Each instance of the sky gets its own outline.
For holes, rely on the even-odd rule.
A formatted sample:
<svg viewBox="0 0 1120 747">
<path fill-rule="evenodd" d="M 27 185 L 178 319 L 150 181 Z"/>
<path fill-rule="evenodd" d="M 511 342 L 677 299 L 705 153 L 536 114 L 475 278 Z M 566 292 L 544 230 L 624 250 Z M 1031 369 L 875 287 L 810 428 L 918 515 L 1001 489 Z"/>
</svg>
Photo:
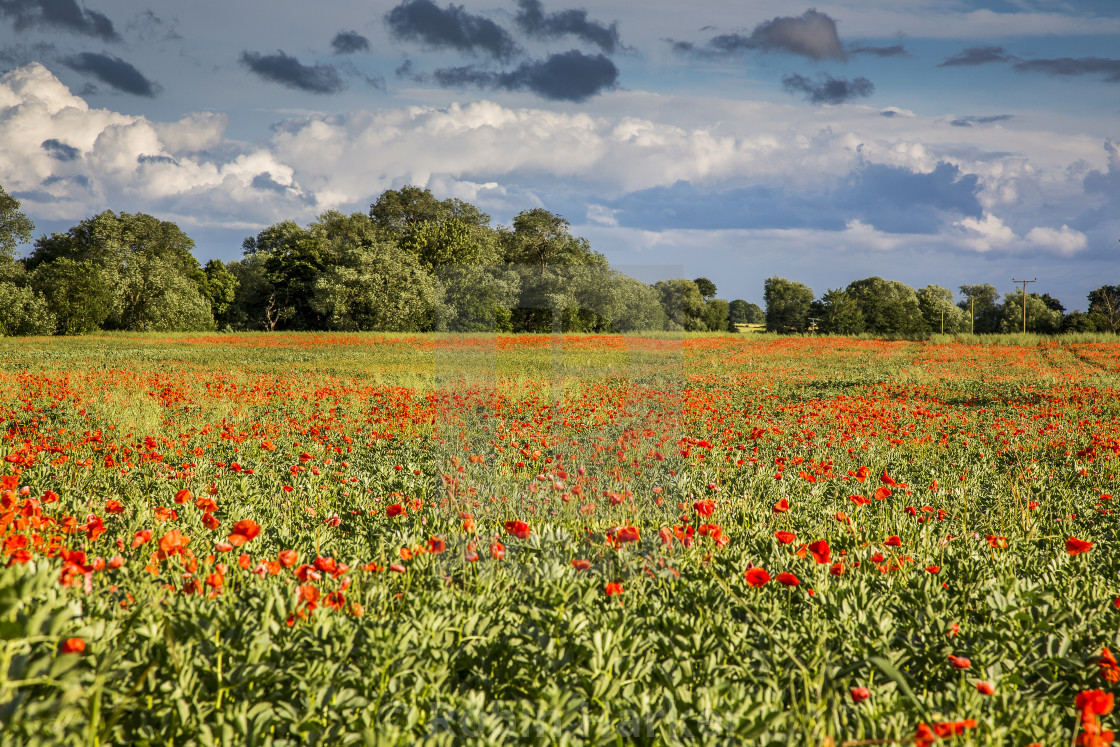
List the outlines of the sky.
<svg viewBox="0 0 1120 747">
<path fill-rule="evenodd" d="M 807 5 L 759 0 L 601 0 L 588 6 L 566 0 L 365 0 L 198 0 L 176 4 L 123 0 L 0 0 L 0 186 L 18 199 L 40 234 L 61 231 L 103 210 L 143 212 L 176 222 L 194 240 L 199 261 L 238 259 L 243 238 L 286 218 L 305 224 L 326 210 L 365 211 L 383 190 L 412 184 L 471 202 L 505 226 L 521 211 L 539 206 L 561 215 L 616 267 L 643 280 L 708 277 L 723 298 L 762 302 L 764 279 L 777 275 L 808 284 L 817 295 L 873 275 L 919 287 L 988 283 L 1009 294 L 1016 279 L 1038 279 L 1028 290 L 1055 296 L 1070 310 L 1085 309 L 1089 290 L 1120 281 L 1120 8 L 1115 0 L 844 0 Z"/>
</svg>

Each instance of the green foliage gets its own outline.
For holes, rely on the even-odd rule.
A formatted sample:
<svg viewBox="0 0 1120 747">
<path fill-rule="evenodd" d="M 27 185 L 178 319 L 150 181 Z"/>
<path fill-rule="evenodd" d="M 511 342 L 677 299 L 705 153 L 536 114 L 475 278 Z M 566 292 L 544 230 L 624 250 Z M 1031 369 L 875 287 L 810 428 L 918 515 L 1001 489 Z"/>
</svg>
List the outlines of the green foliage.
<svg viewBox="0 0 1120 747">
<path fill-rule="evenodd" d="M 216 319 L 224 320 L 224 316 L 236 299 L 239 280 L 220 259 L 210 259 L 203 268 L 204 273 L 201 284 L 203 294 L 209 303 Z"/>
<path fill-rule="evenodd" d="M 344 246 L 332 265 L 315 278 L 310 305 L 320 315 L 329 329 L 352 331 L 414 331 L 441 326 L 444 313 L 442 302 L 442 288 L 420 265 L 414 256 L 398 249 L 394 244 L 382 241 L 367 244 L 352 244 Z"/>
<path fill-rule="evenodd" d="M 1089 305 L 1088 314 L 1094 318 L 1095 325 L 1100 331 L 1120 332 L 1120 285 L 1111 286 L 1105 285 L 1090 292 L 1088 296 Z"/>
<path fill-rule="evenodd" d="M 818 331 L 824 334 L 847 335 L 857 335 L 864 332 L 865 326 L 862 312 L 857 302 L 850 296 L 842 290 L 830 290 L 822 297 L 817 325 Z"/>
<path fill-rule="evenodd" d="M 922 315 L 915 292 L 912 288 L 898 281 L 887 281 L 877 276 L 851 282 L 846 289 L 846 294 L 857 306 L 862 316 L 864 331 L 877 335 L 891 335 L 909 337 L 920 337 L 929 333 L 930 329 Z"/>
<path fill-rule="evenodd" d="M 1026 294 L 1026 332 L 1041 334 L 1055 334 L 1060 331 L 1062 320 L 1062 312 L 1051 309 L 1037 294 Z M 1024 296 L 1020 289 L 1019 291 L 1005 295 L 1002 309 L 1001 332 L 1023 332 Z"/>
<path fill-rule="evenodd" d="M 968 331 L 969 321 L 965 312 L 953 303 L 953 294 L 951 290 L 932 284 L 917 291 L 916 296 L 921 313 L 929 329 L 935 332 L 948 334 Z"/>
<path fill-rule="evenodd" d="M 7 194 L 5 190 L 0 185 L 0 263 L 9 263 L 14 260 L 16 247 L 20 244 L 30 242 L 35 225 L 20 210 L 21 204 L 17 199 Z"/>
<path fill-rule="evenodd" d="M 57 321 L 48 300 L 28 286 L 22 286 L 6 281 L 0 281 L 0 334 L 8 336 L 48 335 L 54 331 Z"/>
<path fill-rule="evenodd" d="M 715 297 L 717 290 L 716 285 L 710 280 L 704 277 L 700 277 L 693 280 L 705 300 L 709 300 Z"/>
<path fill-rule="evenodd" d="M 31 271 L 64 258 L 79 265 L 87 263 L 98 268 L 102 278 L 114 292 L 113 303 L 105 322 L 107 328 L 134 331 L 207 330 L 214 325 L 209 303 L 203 296 L 199 283 L 202 276 L 197 262 L 192 253 L 194 243 L 175 224 L 141 213 L 133 214 L 105 211 L 74 226 L 67 233 L 41 237 L 25 263 Z"/>
<path fill-rule="evenodd" d="M 765 313 L 763 309 L 756 304 L 748 302 L 742 299 L 737 299 L 730 302 L 729 307 L 729 321 L 731 325 L 742 324 L 765 324 Z"/>
<path fill-rule="evenodd" d="M 804 284 L 775 276 L 767 279 L 764 285 L 764 298 L 766 305 L 766 331 L 787 334 L 804 333 L 808 331 L 810 308 L 813 301 L 813 291 Z"/>
<path fill-rule="evenodd" d="M 32 286 L 43 295 L 57 320 L 57 333 L 65 335 L 87 334 L 99 330 L 112 311 L 115 299 L 115 291 L 104 278 L 101 268 L 89 260 L 76 262 L 64 256 L 53 261 L 40 264 L 31 274 Z"/>
<path fill-rule="evenodd" d="M 659 296 L 660 304 L 664 311 L 668 322 L 666 328 L 670 330 L 699 331 L 707 331 L 706 314 L 707 308 L 700 290 L 694 281 L 681 278 L 669 280 L 659 281 L 653 286 Z"/>
<path fill-rule="evenodd" d="M 385 190 L 370 207 L 369 217 L 383 234 L 384 238 L 397 242 L 405 241 L 416 225 L 425 222 L 438 224 L 451 220 L 472 228 L 489 228 L 490 216 L 478 210 L 475 206 L 453 197 L 440 201 L 427 189 L 408 185 L 396 190 Z"/>
<path fill-rule="evenodd" d="M 964 329 L 977 334 L 996 333 L 1000 331 L 1001 311 L 998 304 L 999 294 L 995 287 L 988 283 L 977 285 L 960 285 L 960 292 L 966 297 L 958 303 L 959 308 L 965 313 L 965 319 L 970 325 Z"/>
<path fill-rule="evenodd" d="M 729 303 L 722 299 L 717 299 L 711 298 L 706 300 L 704 312 L 704 321 L 705 325 L 709 331 L 729 331 Z"/>
</svg>

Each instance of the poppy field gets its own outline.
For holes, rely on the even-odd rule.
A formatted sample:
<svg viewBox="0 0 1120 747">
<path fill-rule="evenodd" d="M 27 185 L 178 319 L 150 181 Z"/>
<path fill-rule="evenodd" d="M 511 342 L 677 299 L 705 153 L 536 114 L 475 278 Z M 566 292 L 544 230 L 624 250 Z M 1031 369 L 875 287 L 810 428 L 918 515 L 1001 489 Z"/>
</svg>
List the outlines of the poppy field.
<svg viewBox="0 0 1120 747">
<path fill-rule="evenodd" d="M 283 334 L 121 335 L 0 340 L 0 459 L 0 744 L 303 745 L 583 743 L 1107 745 L 1120 718 L 1112 707 L 1120 676 L 1120 564 L 1115 507 L 1120 446 L 1120 343 L 1113 338 L 939 338 L 927 342 L 752 336 L 472 336 Z"/>
</svg>

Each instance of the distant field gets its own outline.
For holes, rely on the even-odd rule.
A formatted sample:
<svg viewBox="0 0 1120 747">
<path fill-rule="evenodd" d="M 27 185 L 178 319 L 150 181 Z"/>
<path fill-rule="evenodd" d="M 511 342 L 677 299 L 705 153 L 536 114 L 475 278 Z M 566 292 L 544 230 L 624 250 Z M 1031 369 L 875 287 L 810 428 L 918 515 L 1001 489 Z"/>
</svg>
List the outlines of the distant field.
<svg viewBox="0 0 1120 747">
<path fill-rule="evenodd" d="M 1120 650 L 1120 562 L 1115 505 L 1120 437 L 1120 342 L 1099 339 L 911 342 L 759 336 L 605 336 L 202 334 L 0 340 L 0 404 L 6 428 L 0 504 L 0 744 L 216 744 L 613 743 L 905 744 L 1080 745 L 1118 720 L 1108 711 L 1120 674 L 1108 651 Z"/>
</svg>

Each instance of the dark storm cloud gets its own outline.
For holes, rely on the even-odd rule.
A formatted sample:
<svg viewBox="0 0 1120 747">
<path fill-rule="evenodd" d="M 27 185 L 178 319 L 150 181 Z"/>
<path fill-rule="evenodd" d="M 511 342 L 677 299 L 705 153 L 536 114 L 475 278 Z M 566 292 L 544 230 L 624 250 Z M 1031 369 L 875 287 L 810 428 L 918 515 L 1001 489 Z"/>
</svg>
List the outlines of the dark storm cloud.
<svg viewBox="0 0 1120 747">
<path fill-rule="evenodd" d="M 429 47 L 440 49 L 452 49 L 472 54 L 483 54 L 499 60 L 509 60 L 518 50 L 517 45 L 508 32 L 493 21 L 467 12 L 462 6 L 449 5 L 443 10 L 430 0 L 407 0 L 391 10 L 385 18 L 391 34 L 397 39 L 419 42 Z"/>
<path fill-rule="evenodd" d="M 84 9 L 73 0 L 0 0 L 0 16 L 6 17 L 12 20 L 16 30 L 21 31 L 39 26 L 46 26 L 64 30 L 77 34 L 95 37 L 108 41 L 116 41 L 120 39 L 111 20 L 100 12 Z"/>
<path fill-rule="evenodd" d="M 802 229 L 843 231 L 853 218 L 884 232 L 936 234 L 948 224 L 965 217 L 980 217 L 983 211 L 977 199 L 978 176 L 963 173 L 955 166 L 941 162 L 931 173 L 917 173 L 901 168 L 873 164 L 861 167 L 837 185 L 801 192 L 779 186 L 755 186 L 719 191 L 702 190 L 685 181 L 626 194 L 605 203 L 620 226 L 656 231 L 704 226 L 709 230 L 752 229 Z"/>
<path fill-rule="evenodd" d="M 272 175 L 266 171 L 255 175 L 251 182 L 251 186 L 255 189 L 283 193 L 287 192 L 289 188 L 273 179 Z"/>
<path fill-rule="evenodd" d="M 65 58 L 63 63 L 74 70 L 92 75 L 102 82 L 118 90 L 135 95 L 153 98 L 156 94 L 156 86 L 131 64 L 119 58 L 102 54 L 85 52 Z"/>
<path fill-rule="evenodd" d="M 80 157 L 81 153 L 79 149 L 63 142 L 57 139 L 49 139 L 42 142 L 41 146 L 51 157 L 61 161 L 72 161 L 76 160 Z"/>
<path fill-rule="evenodd" d="M 976 196 L 979 178 L 973 174 L 963 174 L 957 166 L 941 162 L 931 173 L 916 173 L 903 168 L 874 164 L 868 165 L 853 175 L 831 198 L 846 216 L 853 216 L 883 232 L 936 234 L 947 222 L 963 216 L 981 218 L 983 210 Z"/>
<path fill-rule="evenodd" d="M 142 164 L 163 164 L 175 166 L 179 166 L 179 162 L 172 157 L 164 155 L 148 155 L 142 154 L 137 157 L 137 163 Z"/>
<path fill-rule="evenodd" d="M 958 54 L 943 61 L 937 67 L 972 66 L 976 66 L 999 62 L 1007 62 L 1017 58 L 1011 55 L 1001 46 L 985 45 L 987 46 L 971 47 L 964 50 Z"/>
<path fill-rule="evenodd" d="M 870 96 L 874 91 L 874 85 L 868 78 L 860 77 L 850 80 L 843 78 L 835 78 L 827 74 L 820 74 L 813 79 L 797 74 L 790 74 L 782 78 L 783 87 L 787 92 L 804 94 L 806 99 L 812 103 L 840 104 L 854 98 Z"/>
<path fill-rule="evenodd" d="M 265 79 L 292 88 L 319 94 L 327 94 L 339 92 L 344 88 L 342 78 L 336 69 L 329 65 L 305 65 L 295 58 L 281 51 L 267 55 L 243 50 L 239 61 L 257 75 Z"/>
<path fill-rule="evenodd" d="M 899 56 L 906 57 L 910 56 L 902 44 L 896 45 L 882 46 L 855 45 L 847 48 L 847 53 L 851 55 L 864 54 L 882 58 L 895 57 Z"/>
<path fill-rule="evenodd" d="M 966 116 L 955 119 L 950 122 L 951 126 L 964 127 L 970 127 L 974 124 L 984 124 L 1008 120 L 1012 119 L 1015 115 L 1003 114 L 1001 115 L 977 116 Z"/>
<path fill-rule="evenodd" d="M 605 53 L 614 53 L 621 45 L 616 21 L 608 26 L 598 22 L 589 20 L 587 11 L 582 9 L 570 9 L 545 14 L 541 0 L 518 0 L 519 11 L 514 21 L 523 33 L 536 38 L 552 39 L 570 35 L 597 46 Z"/>
<path fill-rule="evenodd" d="M 491 72 L 468 66 L 437 70 L 432 76 L 436 82 L 445 87 L 473 86 L 506 90 L 528 90 L 546 99 L 581 102 L 605 90 L 615 88 L 619 71 L 610 60 L 601 54 L 585 55 L 575 49 L 564 53 L 550 55 L 545 61 L 528 61 L 509 72 Z"/>
<path fill-rule="evenodd" d="M 344 31 L 337 32 L 330 43 L 335 54 L 352 54 L 371 50 L 369 39 L 354 31 Z"/>
<path fill-rule="evenodd" d="M 1014 66 L 1014 70 L 1021 72 L 1036 72 L 1058 76 L 1103 75 L 1107 82 L 1120 83 L 1120 60 L 1116 59 L 1089 57 L 1082 58 L 1033 59 L 1017 62 Z"/>
<path fill-rule="evenodd" d="M 782 52 L 805 56 L 817 61 L 828 59 L 845 60 L 846 54 L 838 36 L 836 22 L 826 14 L 812 9 L 797 17 L 777 17 L 757 25 L 749 36 L 736 33 L 713 36 L 706 44 L 699 46 L 690 42 L 669 40 L 675 52 L 707 57 L 721 57 L 752 50 L 767 52 Z"/>
</svg>

